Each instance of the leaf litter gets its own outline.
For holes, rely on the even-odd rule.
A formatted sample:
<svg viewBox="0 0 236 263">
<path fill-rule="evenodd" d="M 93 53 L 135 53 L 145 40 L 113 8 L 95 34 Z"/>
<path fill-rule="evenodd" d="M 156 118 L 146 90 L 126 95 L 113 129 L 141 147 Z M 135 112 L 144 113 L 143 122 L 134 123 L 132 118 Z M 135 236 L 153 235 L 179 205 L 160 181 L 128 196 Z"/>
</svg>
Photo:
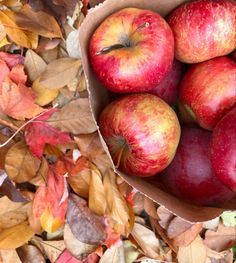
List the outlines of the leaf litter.
<svg viewBox="0 0 236 263">
<path fill-rule="evenodd" d="M 229 212 L 211 222 L 197 223 L 186 222 L 133 189 L 113 172 L 109 160 L 102 147 L 90 110 L 85 78 L 81 64 L 81 55 L 78 43 L 79 28 L 89 8 L 88 1 L 83 0 L 46 0 L 30 1 L 7 0 L 1 1 L 0 24 L 0 179 L 0 263 L 44 262 L 71 263 L 101 263 L 164 262 L 195 263 L 233 263 L 233 246 L 236 246 L 235 233 L 235 212 Z M 89 1 L 92 7 L 97 1 Z"/>
</svg>

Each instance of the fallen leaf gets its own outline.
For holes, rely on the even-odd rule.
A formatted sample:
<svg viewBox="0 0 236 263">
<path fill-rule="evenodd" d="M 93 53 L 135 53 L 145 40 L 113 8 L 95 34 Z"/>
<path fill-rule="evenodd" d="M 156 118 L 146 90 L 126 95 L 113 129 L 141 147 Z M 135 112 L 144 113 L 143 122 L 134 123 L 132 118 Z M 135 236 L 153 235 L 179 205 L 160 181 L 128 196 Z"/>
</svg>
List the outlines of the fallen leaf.
<svg viewBox="0 0 236 263">
<path fill-rule="evenodd" d="M 47 144 L 55 145 L 60 144 L 67 143 L 71 142 L 71 139 L 68 133 L 62 132 L 55 128 L 49 125 L 46 121 L 50 116 L 52 113 L 56 111 L 56 109 L 51 109 L 50 111 L 44 114 L 38 118 L 36 122 L 32 122 L 27 125 L 25 129 L 25 140 L 31 151 L 37 158 L 41 158 L 43 153 L 44 146 Z"/>
<path fill-rule="evenodd" d="M 233 252 L 234 251 L 230 250 L 219 252 L 215 251 L 208 248 L 207 249 L 207 255 L 208 257 L 209 263 L 232 263 L 233 261 Z M 208 261 L 204 262 L 207 263 Z"/>
<path fill-rule="evenodd" d="M 46 262 L 44 258 L 44 257 L 41 252 L 36 246 L 30 245 L 24 245 L 21 247 L 17 248 L 17 252 L 19 256 L 23 263 L 44 263 Z"/>
<path fill-rule="evenodd" d="M 103 243 L 106 239 L 107 235 L 105 231 L 106 230 L 105 221 L 104 217 L 97 215 L 90 210 L 87 206 L 86 201 L 79 197 L 73 194 L 70 194 L 68 207 L 67 212 L 67 220 L 73 234 L 78 240 L 84 243 L 92 245 L 98 245 Z"/>
<path fill-rule="evenodd" d="M 48 173 L 49 167 L 47 160 L 43 157 L 41 160 L 41 163 L 39 168 L 37 172 L 35 177 L 33 177 L 30 181 L 30 183 L 35 185 L 37 186 L 41 186 L 46 184 L 46 178 Z"/>
<path fill-rule="evenodd" d="M 37 46 L 36 53 L 54 49 L 55 48 L 59 45 L 60 41 L 60 39 L 55 39 L 57 38 L 52 39 L 48 39 L 48 38 L 41 37 L 39 41 L 38 48 Z"/>
<path fill-rule="evenodd" d="M 2 91 L 2 86 L 3 82 L 8 75 L 10 71 L 5 61 L 4 61 L 0 59 L 0 65 L 1 69 L 0 78 L 0 95 Z"/>
<path fill-rule="evenodd" d="M 91 110 L 89 104 L 89 102 L 87 98 L 80 98 L 70 102 L 60 109 L 60 111 L 56 112 L 48 119 L 48 123 L 52 126 L 61 130 L 65 132 L 69 132 L 75 134 L 82 134 L 91 133 L 97 130 L 97 128 L 92 116 Z"/>
<path fill-rule="evenodd" d="M 149 198 L 145 196 L 144 199 L 144 204 L 143 202 L 144 209 L 148 215 L 155 219 L 158 219 L 157 212 L 157 206 L 155 202 Z"/>
<path fill-rule="evenodd" d="M 0 111 L 1 111 L 7 115 L 18 120 L 25 120 L 26 118 L 30 118 L 34 117 L 40 113 L 44 111 L 44 109 L 35 104 L 34 99 L 34 94 L 32 90 L 33 89 L 28 88 L 22 84 L 17 85 L 8 78 L 6 78 L 2 86 L 2 93 L 0 97 Z"/>
<path fill-rule="evenodd" d="M 217 231 L 207 230 L 205 234 L 205 236 L 204 243 L 210 248 L 219 252 L 225 250 L 234 246 L 236 246 L 236 237 L 235 239 L 236 232 L 235 227 L 228 227 L 224 226 L 221 222 L 221 224 L 219 224 Z"/>
<path fill-rule="evenodd" d="M 46 13 L 41 11 L 37 12 L 35 12 L 31 9 L 29 5 L 25 4 L 23 7 L 20 11 L 15 12 L 15 18 L 17 25 L 27 30 L 35 33 L 36 34 L 49 38 L 61 38 L 62 34 L 59 26 L 56 20 L 53 16 L 49 15 Z"/>
<path fill-rule="evenodd" d="M 92 166 L 90 177 L 89 194 L 89 208 L 98 215 L 104 215 L 105 213 L 107 204 L 106 203 L 105 191 L 104 186 L 102 181 L 102 177 L 98 169 L 94 166 Z"/>
<path fill-rule="evenodd" d="M 158 213 L 159 220 L 158 220 L 161 227 L 165 229 L 169 228 L 168 227 L 168 226 L 173 218 L 175 218 L 174 214 L 172 213 L 164 207 L 163 206 L 159 206 L 157 210 L 157 215 Z"/>
<path fill-rule="evenodd" d="M 74 139 L 77 144 L 80 151 L 82 155 L 89 159 L 91 162 L 95 164 L 102 174 L 104 174 L 109 167 L 111 167 L 111 162 L 103 148 L 98 134 L 97 132 L 93 132 L 95 133 L 87 134 L 82 134 L 78 136 L 74 136 Z"/>
<path fill-rule="evenodd" d="M 24 64 L 24 56 L 17 54 L 12 54 L 4 52 L 0 52 L 0 59 L 6 62 L 7 66 L 11 69 L 17 65 L 20 64 Z"/>
<path fill-rule="evenodd" d="M 104 254 L 101 258 L 99 262 L 100 263 L 126 263 L 125 258 L 125 254 L 123 244 L 121 246 L 117 247 L 112 247 L 107 249 Z"/>
<path fill-rule="evenodd" d="M 17 65 L 13 67 L 8 75 L 9 78 L 16 84 L 21 84 L 25 85 L 25 84 L 27 80 L 27 76 L 24 71 L 24 66 L 20 64 Z"/>
<path fill-rule="evenodd" d="M 194 225 L 195 224 L 189 223 L 191 222 L 186 221 L 179 217 L 174 217 L 170 222 L 167 228 L 167 234 L 170 239 L 172 239 L 176 237 L 186 231 Z M 195 239 L 194 237 L 193 239 Z"/>
<path fill-rule="evenodd" d="M 219 217 L 221 217 L 224 225 L 227 226 L 235 227 L 236 225 L 236 211 L 226 211 Z"/>
<path fill-rule="evenodd" d="M 8 37 L 4 37 L 4 38 L 0 40 L 0 48 L 1 48 L 9 44 L 10 44 L 10 43 L 7 38 Z"/>
<path fill-rule="evenodd" d="M 59 256 L 65 249 L 65 245 L 64 240 L 54 241 L 47 241 L 43 240 L 39 237 L 34 237 L 31 241 L 31 243 L 37 246 L 42 252 L 50 261 L 51 262 L 56 262 L 56 261 Z"/>
<path fill-rule="evenodd" d="M 11 140 L 8 144 L 3 147 L 0 147 L 0 169 L 4 169 L 5 163 L 5 157 L 7 153 L 8 150 L 14 145 L 14 141 Z M 5 143 L 9 138 L 9 137 L 4 135 L 0 133 L 0 144 Z"/>
<path fill-rule="evenodd" d="M 189 245 L 184 247 L 179 247 L 178 253 L 177 254 L 178 262 L 181 263 L 205 263 L 205 262 L 207 258 L 207 251 L 206 247 L 203 242 L 203 241 L 200 236 L 197 236 L 195 240 Z"/>
<path fill-rule="evenodd" d="M 58 96 L 59 92 L 57 89 L 50 89 L 43 87 L 40 83 L 40 78 L 38 78 L 33 82 L 32 89 L 35 93 L 36 94 L 36 98 L 35 103 L 39 105 L 40 106 L 44 106 L 50 103 Z"/>
<path fill-rule="evenodd" d="M 64 262 L 69 263 L 81 263 L 83 262 L 79 260 L 74 257 L 73 256 L 66 248 L 62 253 L 57 259 L 55 263 L 66 263 Z"/>
<path fill-rule="evenodd" d="M 54 232 L 61 227 L 64 223 L 65 216 L 67 208 L 68 200 L 66 193 L 67 193 L 67 186 L 65 183 L 65 177 L 64 179 L 65 171 L 63 165 L 60 161 L 49 167 L 49 169 L 46 181 L 46 186 L 40 186 L 37 190 L 33 202 L 33 214 L 36 219 L 40 220 L 41 225 L 44 230 L 48 232 Z"/>
<path fill-rule="evenodd" d="M 31 82 L 35 81 L 45 70 L 47 65 L 45 61 L 36 53 L 33 50 L 29 49 L 28 49 L 26 53 L 24 64 L 25 69 L 27 73 L 28 77 Z"/>
<path fill-rule="evenodd" d="M 153 232 L 149 229 L 142 225 L 137 223 L 135 223 L 131 233 L 132 236 L 138 244 L 142 250 L 144 254 L 145 255 L 153 259 L 162 259 L 159 254 L 160 250 L 160 243 Z"/>
<path fill-rule="evenodd" d="M 137 249 L 129 240 L 124 240 L 126 241 L 123 241 L 124 250 L 125 254 L 125 263 L 132 263 L 138 258 L 139 254 L 138 250 Z"/>
<path fill-rule="evenodd" d="M 96 250 L 97 246 L 98 245 L 92 245 L 86 244 L 78 240 L 73 234 L 68 224 L 66 224 L 64 230 L 64 240 L 66 247 L 74 257 L 78 258 L 78 259 L 82 260 L 88 257 L 88 255 Z"/>
<path fill-rule="evenodd" d="M 22 263 L 22 262 L 19 257 L 15 249 L 13 250 L 14 249 L 9 249 L 7 250 L 0 250 L 0 263 Z"/>
<path fill-rule="evenodd" d="M 23 245 L 27 242 L 34 236 L 34 232 L 33 231 L 29 225 L 28 221 L 25 221 L 21 223 L 12 227 L 5 229 L 0 232 L 0 249 L 14 249 Z"/>
<path fill-rule="evenodd" d="M 81 66 L 81 61 L 77 59 L 70 58 L 66 57 L 68 58 L 61 58 L 53 61 L 49 64 L 47 66 L 45 71 L 40 77 L 40 81 L 41 85 L 47 87 L 47 88 L 58 89 L 63 87 L 70 83 L 71 79 L 75 78 Z"/>
<path fill-rule="evenodd" d="M 105 194 L 107 202 L 107 206 L 106 213 L 112 221 L 114 230 L 119 233 L 128 236 L 128 235 L 131 231 L 132 227 L 132 221 L 131 219 L 133 211 L 134 210 L 130 210 L 126 201 L 119 191 L 116 182 L 116 175 L 110 168 L 104 176 L 104 182 Z"/>
<path fill-rule="evenodd" d="M 26 144 L 22 141 L 19 141 L 10 148 L 7 153 L 5 159 L 5 170 L 10 179 L 15 182 L 19 183 L 26 182 L 32 179 L 36 174 L 40 166 L 40 160 L 33 156 L 30 151 Z"/>
<path fill-rule="evenodd" d="M 67 37 L 66 42 L 66 49 L 69 55 L 69 57 L 76 58 L 81 58 L 81 53 L 79 43 L 79 29 L 71 31 Z"/>
<path fill-rule="evenodd" d="M 4 26 L 7 34 L 17 45 L 28 48 L 35 48 L 36 45 L 38 41 L 35 34 L 30 32 L 21 30 L 19 26 L 16 23 L 15 18 L 15 14 L 13 11 L 7 10 L 3 10 L 5 11 L 0 10 L 0 21 Z"/>
</svg>

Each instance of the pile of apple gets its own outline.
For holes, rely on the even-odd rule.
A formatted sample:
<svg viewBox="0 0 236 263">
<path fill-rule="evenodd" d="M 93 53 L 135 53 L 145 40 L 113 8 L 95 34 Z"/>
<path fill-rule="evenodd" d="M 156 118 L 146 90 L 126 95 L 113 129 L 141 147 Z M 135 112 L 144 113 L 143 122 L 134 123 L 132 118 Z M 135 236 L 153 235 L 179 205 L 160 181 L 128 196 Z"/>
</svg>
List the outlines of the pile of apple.
<svg viewBox="0 0 236 263">
<path fill-rule="evenodd" d="M 112 92 L 123 94 L 117 99 L 111 102 L 101 113 L 99 119 L 100 130 L 106 142 L 116 167 L 128 174 L 134 176 L 147 177 L 156 175 L 155 180 L 161 181 L 165 189 L 178 197 L 195 204 L 216 206 L 229 200 L 235 196 L 236 188 L 236 63 L 229 54 L 236 49 L 236 2 L 232 0 L 198 0 L 183 4 L 173 11 L 165 19 L 155 12 L 129 7 L 114 13 L 105 19 L 98 27 L 91 37 L 89 48 L 89 56 L 91 65 L 96 76 L 103 85 Z"/>
</svg>

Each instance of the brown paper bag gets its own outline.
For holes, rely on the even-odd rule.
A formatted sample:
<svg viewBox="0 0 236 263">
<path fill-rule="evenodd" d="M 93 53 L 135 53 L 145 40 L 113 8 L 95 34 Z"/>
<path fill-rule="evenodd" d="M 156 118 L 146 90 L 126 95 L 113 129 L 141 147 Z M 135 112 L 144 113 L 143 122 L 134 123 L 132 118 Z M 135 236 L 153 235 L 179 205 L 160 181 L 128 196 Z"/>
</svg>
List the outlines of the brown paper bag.
<svg viewBox="0 0 236 263">
<path fill-rule="evenodd" d="M 79 39 L 80 43 L 82 58 L 82 62 L 87 80 L 90 102 L 94 120 L 97 121 L 100 112 L 109 102 L 109 93 L 97 80 L 90 66 L 88 56 L 88 51 L 89 41 L 92 34 L 98 26 L 106 17 L 119 10 L 126 7 L 133 7 L 152 10 L 163 16 L 165 16 L 182 3 L 187 1 L 185 0 L 106 0 L 105 2 L 91 9 L 80 28 L 80 35 Z M 232 206 L 235 208 L 234 204 L 223 208 L 204 207 L 200 207 L 186 203 L 163 191 L 149 182 L 149 180 L 128 176 L 121 172 L 116 170 L 113 163 L 107 147 L 99 131 L 99 126 L 98 129 L 102 144 L 108 156 L 115 171 L 129 183 L 133 187 L 156 202 L 162 205 L 173 213 L 191 222 L 198 222 L 210 220 L 218 216 L 226 210 L 233 209 Z"/>
</svg>

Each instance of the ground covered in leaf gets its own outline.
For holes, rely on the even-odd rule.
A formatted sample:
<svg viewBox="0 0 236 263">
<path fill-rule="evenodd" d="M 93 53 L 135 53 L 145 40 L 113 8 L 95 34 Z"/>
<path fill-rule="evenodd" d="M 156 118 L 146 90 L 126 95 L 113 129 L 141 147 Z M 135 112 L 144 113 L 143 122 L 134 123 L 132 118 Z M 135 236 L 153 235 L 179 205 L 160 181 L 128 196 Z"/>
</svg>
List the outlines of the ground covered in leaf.
<svg viewBox="0 0 236 263">
<path fill-rule="evenodd" d="M 90 110 L 85 79 L 81 63 L 78 39 L 79 28 L 89 9 L 88 1 L 67 0 L 41 0 L 35 1 L 1 0 L 0 6 L 0 161 L 0 263 L 34 263 L 53 262 L 60 263 L 99 262 L 103 263 L 162 262 L 197 263 L 233 263 L 233 247 L 235 243 L 235 213 L 226 212 L 219 218 L 203 223 L 190 223 L 172 214 L 135 190 L 113 172 L 110 162 L 101 145 Z"/>
</svg>

